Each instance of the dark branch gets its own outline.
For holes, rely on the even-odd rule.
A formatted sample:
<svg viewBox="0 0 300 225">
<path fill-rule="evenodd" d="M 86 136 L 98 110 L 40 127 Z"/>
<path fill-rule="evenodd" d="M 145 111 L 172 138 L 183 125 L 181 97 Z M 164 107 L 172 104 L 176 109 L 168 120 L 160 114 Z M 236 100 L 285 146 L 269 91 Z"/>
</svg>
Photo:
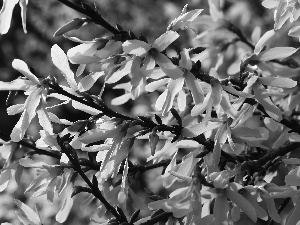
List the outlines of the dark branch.
<svg viewBox="0 0 300 225">
<path fill-rule="evenodd" d="M 119 31 L 111 25 L 98 13 L 95 12 L 97 11 L 93 11 L 93 12 L 89 10 L 89 11 L 84 8 L 77 5 L 67 0 L 58 0 L 58 1 L 67 6 L 90 18 L 94 23 L 99 25 L 115 35 L 119 33 Z"/>
</svg>

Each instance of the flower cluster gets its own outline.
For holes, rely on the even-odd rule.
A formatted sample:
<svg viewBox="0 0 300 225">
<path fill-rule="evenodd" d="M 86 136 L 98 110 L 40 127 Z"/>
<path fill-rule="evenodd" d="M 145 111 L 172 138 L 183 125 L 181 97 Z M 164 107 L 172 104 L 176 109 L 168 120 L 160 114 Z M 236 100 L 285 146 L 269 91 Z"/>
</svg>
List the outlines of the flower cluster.
<svg viewBox="0 0 300 225">
<path fill-rule="evenodd" d="M 76 18 L 59 29 L 54 36 L 62 35 L 78 44 L 66 53 L 56 44 L 51 49 L 52 62 L 60 71 L 68 86 L 60 85 L 52 76 L 42 79 L 35 76 L 24 61 L 15 58 L 11 66 L 24 76 L 9 82 L 0 82 L 0 91 L 23 91 L 27 98 L 24 104 L 16 104 L 7 108 L 8 115 L 22 113 L 10 136 L 10 141 L 3 142 L 0 153 L 5 162 L 0 174 L 0 191 L 4 190 L 13 176 L 19 185 L 23 168 L 38 169 L 38 174 L 24 191 L 32 197 L 45 196 L 50 203 L 54 203 L 56 196 L 62 202 L 55 218 L 62 224 L 67 218 L 73 205 L 73 196 L 83 192 L 88 193 L 80 208 L 87 208 L 91 203 L 96 205 L 93 221 L 100 219 L 107 224 L 154 224 L 160 220 L 172 224 L 233 224 L 245 217 L 255 223 L 259 220 L 279 223 L 296 224 L 299 219 L 298 211 L 300 206 L 299 193 L 299 158 L 292 154 L 300 142 L 299 109 L 299 89 L 297 82 L 300 65 L 288 58 L 297 55 L 298 48 L 281 46 L 275 47 L 268 45 L 288 19 L 293 22 L 299 18 L 298 1 L 263 1 L 262 5 L 268 8 L 275 8 L 275 27 L 261 35 L 254 30 L 250 41 L 243 35 L 242 31 L 233 25 L 222 10 L 222 1 L 209 0 L 209 14 L 204 16 L 202 9 L 187 11 L 186 5 L 180 15 L 170 23 L 165 32 L 151 43 L 142 35 L 138 37 L 132 32 L 124 31 L 119 25 L 114 29 L 102 18 L 96 7 L 86 4 L 81 7 L 67 3 L 89 17 L 80 19 Z M 112 100 L 111 104 L 119 105 L 148 95 L 151 109 L 146 115 L 124 115 L 109 108 L 102 97 L 108 86 L 123 90 L 124 94 Z M 146 208 L 132 185 L 142 172 L 163 166 L 161 174 L 156 178 L 168 195 L 161 196 L 148 190 L 151 201 Z M 94 22 L 108 29 L 114 35 L 86 41 L 64 35 L 69 31 L 79 28 L 88 22 Z M 86 112 L 90 117 L 76 122 L 58 118 L 50 109 L 68 103 L 75 109 Z M 16 213 L 23 224 L 42 224 L 42 219 L 28 206 L 16 199 L 16 204 L 22 212 Z M 1 33 L 7 32 L 12 10 L 17 1 L 5 1 L 0 14 Z M 36 113 L 41 126 L 40 137 L 33 145 L 26 138 L 26 133 Z M 285 198 L 293 210 L 285 215 L 277 211 L 277 198 Z M 137 161 L 136 153 L 142 151 L 140 143 L 146 144 L 149 154 L 144 157 L 145 165 L 133 164 Z M 61 160 L 59 164 L 53 164 L 33 158 L 34 154 L 44 154 Z M 31 147 L 34 152 L 13 161 L 13 156 L 22 146 Z M 280 167 L 284 170 L 290 169 L 283 183 L 277 184 L 274 178 Z M 187 33 L 194 34 L 193 45 L 180 46 L 179 40 Z M 138 220 L 139 210 L 130 215 L 131 209 L 140 209 L 147 213 L 151 210 L 152 215 Z M 93 96 L 88 91 L 100 81 L 104 83 Z M 299 37 L 299 27 L 294 26 L 287 35 Z M 23 23 L 27 1 L 21 1 Z M 51 107 L 51 98 L 63 101 Z M 72 71 L 69 63 L 78 65 L 76 73 Z M 55 132 L 54 125 L 61 125 L 61 130 Z M 109 212 L 113 219 L 105 220 Z"/>
</svg>

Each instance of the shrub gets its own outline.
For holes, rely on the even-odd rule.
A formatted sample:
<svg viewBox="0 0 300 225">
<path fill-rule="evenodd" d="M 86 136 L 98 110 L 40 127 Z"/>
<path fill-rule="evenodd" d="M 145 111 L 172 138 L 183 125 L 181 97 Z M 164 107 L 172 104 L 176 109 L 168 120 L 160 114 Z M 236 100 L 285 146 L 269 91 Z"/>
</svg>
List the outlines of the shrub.
<svg viewBox="0 0 300 225">
<path fill-rule="evenodd" d="M 41 78 L 22 60 L 14 59 L 11 66 L 23 75 L 9 82 L 0 81 L 0 90 L 9 92 L 7 102 L 9 115 L 22 114 L 9 136 L 2 129 L 0 153 L 3 163 L 0 176 L 0 190 L 12 196 L 19 192 L 20 197 L 14 197 L 17 218 L 24 224 L 41 224 L 54 223 L 52 215 L 58 223 L 65 223 L 72 209 L 74 216 L 89 219 L 86 223 L 115 224 L 243 224 L 296 224 L 299 220 L 300 200 L 299 149 L 300 135 L 299 112 L 299 67 L 295 38 L 300 37 L 297 21 L 300 9 L 298 1 L 265 0 L 257 6 L 266 12 L 274 11 L 273 29 L 267 29 L 267 18 L 253 18 L 259 26 L 251 26 L 246 5 L 255 3 L 208 0 L 208 9 L 198 9 L 188 10 L 186 5 L 179 16 L 170 23 L 162 34 L 151 41 L 147 36 L 123 29 L 121 25 L 112 26 L 102 15 L 97 5 L 83 2 L 79 6 L 68 0 L 57 0 L 86 17 L 75 18 L 57 30 L 53 36 L 63 36 L 78 44 L 65 52 L 56 44 L 51 47 L 51 61 L 62 75 Z M 16 4 L 20 2 L 24 32 L 26 32 L 26 0 L 4 0 L 0 16 L 0 34 L 6 34 L 9 28 L 12 12 Z M 101 36 L 89 41 L 67 36 L 68 31 L 80 29 L 91 22 L 111 32 L 109 36 Z M 85 118 L 77 121 L 59 118 L 56 114 L 66 104 L 85 113 Z M 41 128 L 37 139 L 32 138 L 26 133 L 36 116 Z M 123 94 L 107 102 L 102 94 L 107 90 L 121 90 Z M 22 90 L 27 98 L 24 103 L 11 104 Z M 117 106 L 129 103 L 133 113 L 121 112 Z M 54 210 L 48 210 L 48 204 L 54 204 Z M 15 185 L 9 185 L 10 180 L 15 180 Z M 12 219 L 4 222 L 18 223 Z M 34 202 L 38 202 L 38 209 L 34 207 Z M 147 171 L 148 180 L 144 175 Z"/>
</svg>

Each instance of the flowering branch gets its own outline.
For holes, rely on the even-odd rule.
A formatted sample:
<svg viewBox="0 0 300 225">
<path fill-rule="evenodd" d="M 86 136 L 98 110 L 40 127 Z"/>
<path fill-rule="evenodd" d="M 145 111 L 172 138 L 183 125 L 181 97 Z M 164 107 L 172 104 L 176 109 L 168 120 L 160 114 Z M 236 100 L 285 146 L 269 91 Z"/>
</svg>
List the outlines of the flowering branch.
<svg viewBox="0 0 300 225">
<path fill-rule="evenodd" d="M 94 175 L 93 179 L 93 183 L 92 183 L 82 170 L 76 151 L 68 142 L 63 139 L 65 138 L 59 138 L 58 136 L 58 142 L 61 148 L 62 152 L 66 154 L 68 158 L 73 165 L 74 166 L 74 170 L 80 174 L 83 179 L 89 187 L 94 196 L 101 201 L 108 211 L 112 213 L 116 218 L 119 222 L 126 222 L 128 221 L 123 221 L 122 217 L 114 207 L 109 204 L 109 203 L 104 197 L 99 189 L 97 179 Z"/>
</svg>

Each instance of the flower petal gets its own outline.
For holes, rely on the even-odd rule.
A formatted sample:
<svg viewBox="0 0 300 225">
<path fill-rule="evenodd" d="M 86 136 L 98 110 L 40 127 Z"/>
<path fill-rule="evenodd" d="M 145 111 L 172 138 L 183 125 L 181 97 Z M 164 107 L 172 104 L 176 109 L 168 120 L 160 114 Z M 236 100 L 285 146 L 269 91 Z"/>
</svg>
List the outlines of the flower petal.
<svg viewBox="0 0 300 225">
<path fill-rule="evenodd" d="M 89 90 L 95 83 L 100 77 L 104 75 L 104 72 L 103 71 L 101 72 L 92 73 L 88 75 L 81 79 L 79 83 L 78 84 L 79 91 L 83 92 Z"/>
<path fill-rule="evenodd" d="M 24 33 L 27 33 L 26 24 L 26 15 L 28 0 L 20 0 L 19 2 L 21 9 L 22 27 L 23 26 Z"/>
<path fill-rule="evenodd" d="M 34 85 L 34 83 L 32 83 L 32 81 L 19 78 L 16 79 L 10 82 L 6 82 L 0 81 L 0 91 L 17 90 L 26 90 L 30 88 L 30 86 Z"/>
<path fill-rule="evenodd" d="M 151 48 L 150 45 L 145 42 L 138 40 L 127 40 L 122 44 L 123 48 L 123 51 L 128 54 L 132 54 L 138 56 L 145 56 L 150 49 Z"/>
<path fill-rule="evenodd" d="M 14 61 L 12 63 L 12 67 L 21 73 L 25 76 L 30 80 L 36 84 L 39 84 L 40 83 L 38 79 L 29 69 L 28 65 L 23 61 L 18 59 L 14 59 Z"/>
<path fill-rule="evenodd" d="M 76 64 L 88 64 L 96 62 L 100 60 L 98 57 L 93 56 L 96 52 L 98 47 L 101 46 L 102 43 L 97 43 L 91 42 L 93 43 L 84 43 L 74 47 L 68 50 L 67 55 L 71 63 Z"/>
<path fill-rule="evenodd" d="M 174 80 L 179 78 L 183 76 L 183 71 L 173 64 L 169 58 L 163 54 L 158 52 L 156 52 L 154 56 L 154 60 L 155 59 L 157 63 L 165 74 Z"/>
<path fill-rule="evenodd" d="M 267 31 L 259 40 L 256 45 L 254 50 L 254 54 L 259 54 L 266 45 L 271 39 L 274 35 L 275 33 L 274 29 Z"/>
<path fill-rule="evenodd" d="M 57 45 L 56 44 L 52 46 L 51 51 L 51 55 L 53 63 L 62 73 L 65 78 L 70 86 L 73 90 L 77 90 L 77 84 L 74 78 L 74 74 L 70 68 L 67 56 L 66 55 L 62 49 Z"/>
<path fill-rule="evenodd" d="M 35 225 L 40 225 L 41 223 L 41 221 L 39 217 L 36 212 L 33 211 L 35 210 L 33 210 L 28 206 L 20 201 L 16 199 L 14 201 L 16 205 L 17 205 L 19 209 L 20 208 L 25 215 L 27 220 L 32 223 L 29 223 Z"/>
<path fill-rule="evenodd" d="M 11 23 L 12 13 L 15 6 L 19 1 L 20 0 L 4 0 L 2 8 L 0 12 L 0 34 L 6 34 L 8 31 Z"/>
<path fill-rule="evenodd" d="M 24 106 L 24 110 L 18 122 L 14 128 L 11 134 L 11 140 L 15 142 L 21 141 L 31 121 L 36 114 L 36 109 L 38 106 L 40 102 L 41 94 L 40 96 L 41 90 L 42 89 L 38 88 L 32 92 L 26 100 Z"/>
<path fill-rule="evenodd" d="M 152 46 L 152 47 L 156 49 L 160 52 L 162 52 L 164 50 L 173 42 L 179 37 L 179 34 L 177 32 L 173 31 L 168 31 L 162 35 L 155 40 Z"/>
</svg>

